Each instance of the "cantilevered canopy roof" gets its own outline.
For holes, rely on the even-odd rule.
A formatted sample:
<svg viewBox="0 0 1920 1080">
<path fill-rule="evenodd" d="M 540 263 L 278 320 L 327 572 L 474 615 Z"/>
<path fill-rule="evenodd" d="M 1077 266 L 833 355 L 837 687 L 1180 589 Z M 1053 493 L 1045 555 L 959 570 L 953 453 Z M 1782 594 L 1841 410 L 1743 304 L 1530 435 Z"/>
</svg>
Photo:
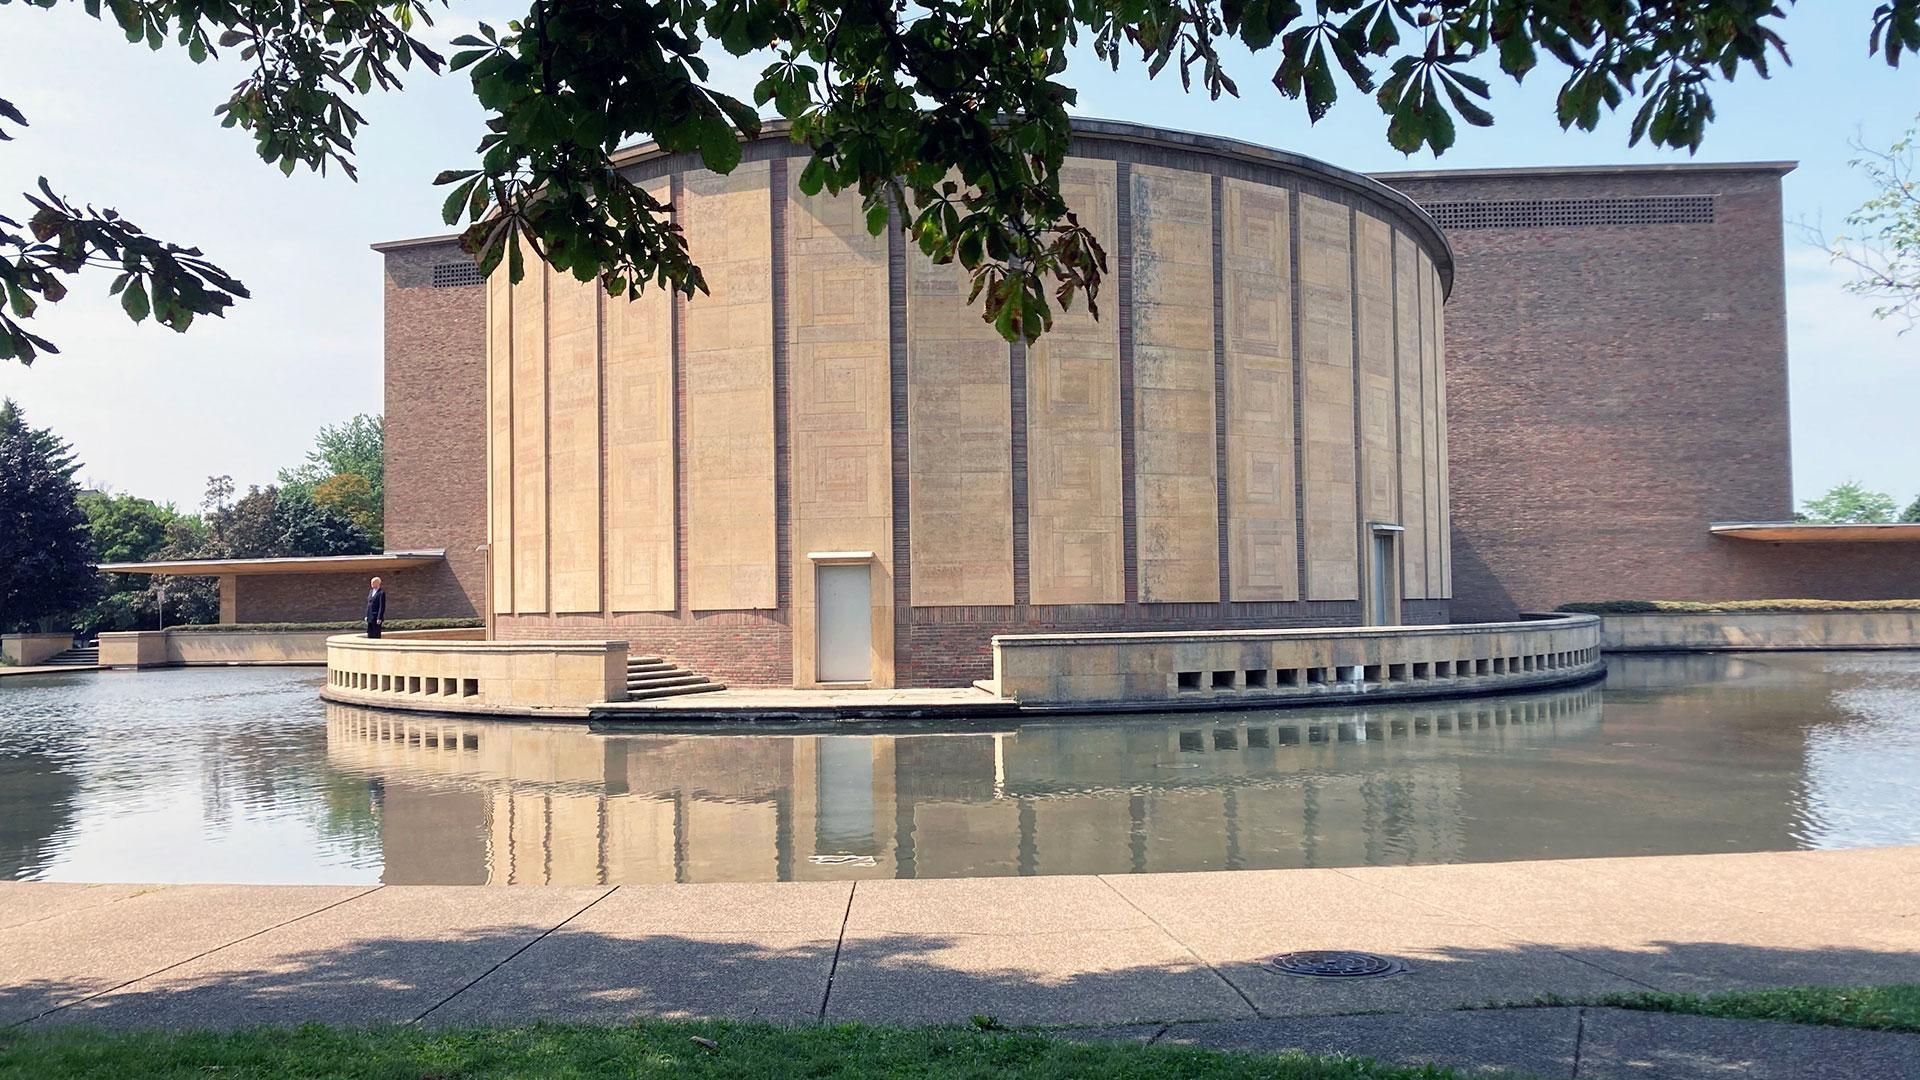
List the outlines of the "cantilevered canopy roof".
<svg viewBox="0 0 1920 1080">
<path fill-rule="evenodd" d="M 234 559 L 202 559 L 100 564 L 97 569 L 103 572 L 189 576 L 265 575 L 270 574 L 319 574 L 394 571 L 444 562 L 445 549 L 415 551 L 336 556 Z"/>
<path fill-rule="evenodd" d="M 1791 522 L 1723 522 L 1710 524 L 1711 534 L 1732 539 L 1774 542 L 1841 543 L 1876 542 L 1920 542 L 1920 523 L 1858 524 L 1822 524 Z"/>
</svg>

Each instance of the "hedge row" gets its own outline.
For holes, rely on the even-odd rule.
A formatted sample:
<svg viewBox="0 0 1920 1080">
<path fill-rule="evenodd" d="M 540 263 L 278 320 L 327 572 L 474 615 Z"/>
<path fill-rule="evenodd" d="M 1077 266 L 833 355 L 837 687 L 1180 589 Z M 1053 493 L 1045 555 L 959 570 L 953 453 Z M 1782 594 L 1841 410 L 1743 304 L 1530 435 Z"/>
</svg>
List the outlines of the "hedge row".
<svg viewBox="0 0 1920 1080">
<path fill-rule="evenodd" d="M 1910 599 L 1855 601 L 1808 599 L 1731 600 L 1710 602 L 1667 600 L 1622 600 L 1572 603 L 1559 606 L 1556 610 L 1562 612 L 1600 614 L 1688 613 L 1740 614 L 1749 613 L 1919 611 L 1920 598 Z"/>
<path fill-rule="evenodd" d="M 219 624 L 180 625 L 168 627 L 169 632 L 217 633 L 226 632 L 283 632 L 364 630 L 365 621 L 333 621 L 329 622 Z M 484 620 L 455 618 L 390 619 L 383 624 L 384 630 L 397 631 L 479 628 L 484 626 Z"/>
</svg>

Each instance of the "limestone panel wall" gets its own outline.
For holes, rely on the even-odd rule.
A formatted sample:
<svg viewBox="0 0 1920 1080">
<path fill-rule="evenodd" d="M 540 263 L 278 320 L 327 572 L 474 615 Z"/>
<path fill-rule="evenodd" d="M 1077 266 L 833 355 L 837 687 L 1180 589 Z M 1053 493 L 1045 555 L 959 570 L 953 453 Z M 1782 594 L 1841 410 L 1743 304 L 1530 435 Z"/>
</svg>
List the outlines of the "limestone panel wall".
<svg viewBox="0 0 1920 1080">
<path fill-rule="evenodd" d="M 1028 351 L 1027 422 L 1030 594 L 1034 605 L 1117 604 L 1125 600 L 1118 323 L 1110 290 L 1103 318 L 1095 320 L 1083 304 L 1057 316 L 1053 329 Z M 1103 239 L 1111 260 L 1118 257 L 1117 168 L 1112 162 L 1069 161 L 1062 171 L 1062 193 L 1082 224 Z"/>
<path fill-rule="evenodd" d="M 1445 321 L 1441 314 L 1444 292 L 1438 273 L 1428 260 L 1430 278 L 1428 294 L 1432 301 L 1427 318 L 1434 336 L 1434 365 L 1436 398 L 1434 414 L 1438 429 L 1436 452 L 1437 456 L 1437 488 L 1433 502 L 1437 511 L 1438 525 L 1435 546 L 1441 567 L 1440 586 L 1436 595 L 1451 596 L 1453 592 L 1452 520 L 1450 498 L 1448 418 L 1446 367 Z"/>
<path fill-rule="evenodd" d="M 1008 345 L 967 300 L 971 278 L 957 262 L 941 267 L 910 245 L 906 267 L 911 602 L 916 607 L 1014 604 L 1011 392 Z"/>
<path fill-rule="evenodd" d="M 1427 576 L 1427 596 L 1448 596 L 1442 559 L 1445 547 L 1444 494 L 1440 479 L 1441 427 L 1442 421 L 1439 393 L 1444 371 L 1439 358 L 1438 325 L 1438 281 L 1430 260 L 1423 254 L 1419 261 L 1419 285 L 1421 296 L 1421 359 L 1423 374 L 1423 390 L 1420 406 L 1423 429 L 1423 472 L 1425 489 L 1432 494 L 1424 508 L 1424 529 L 1426 541 L 1425 569 Z"/>
<path fill-rule="evenodd" d="M 514 463 L 512 444 L 512 348 L 511 293 L 506 272 L 496 272 L 489 278 L 487 334 L 488 372 L 488 531 L 490 547 L 491 605 L 493 613 L 513 613 L 513 530 L 512 526 Z"/>
<path fill-rule="evenodd" d="M 698 170 L 680 174 L 679 185 L 692 257 L 703 269 L 710 292 L 685 301 L 685 343 L 688 597 L 695 611 L 774 608 L 777 604 L 773 354 L 772 253 L 770 169 L 765 161 L 742 164 L 728 177 Z"/>
<path fill-rule="evenodd" d="M 1356 520 L 1355 373 L 1350 211 L 1345 205 L 1304 193 L 1299 204 L 1301 305 L 1302 436 L 1307 596 L 1308 600 L 1353 600 L 1358 598 L 1358 528 Z"/>
<path fill-rule="evenodd" d="M 742 167 L 720 178 L 684 156 L 655 155 L 629 174 L 673 207 L 711 292 L 613 297 L 532 261 L 517 287 L 499 270 L 485 289 L 490 508 L 497 637 L 523 640 L 620 639 L 738 686 L 818 684 L 821 562 L 869 567 L 871 684 L 950 685 L 987 675 L 994 633 L 1215 630 L 1348 625 L 1364 621 L 1368 521 L 1401 525 L 1403 620 L 1446 621 L 1444 397 L 1439 319 L 1448 256 L 1430 222 L 1361 180 L 1276 159 L 1210 157 L 1179 144 L 1077 138 L 1062 179 L 1067 201 L 1108 252 L 1099 320 L 1078 303 L 1032 348 L 1009 347 L 968 302 L 965 270 L 931 264 L 905 237 L 869 234 L 856 197 L 803 196 L 792 146 L 774 138 L 749 144 Z"/>
<path fill-rule="evenodd" d="M 1360 212 L 1356 216 L 1356 263 L 1355 267 L 1360 421 L 1361 487 L 1361 523 L 1397 523 L 1399 515 L 1397 443 L 1399 420 L 1395 397 L 1396 385 L 1393 291 L 1392 236 L 1385 221 Z"/>
<path fill-rule="evenodd" d="M 1139 597 L 1142 603 L 1218 601 L 1219 597 L 1218 511 L 1213 313 L 1211 183 L 1205 174 L 1140 165 L 1131 171 L 1133 368 Z"/>
<path fill-rule="evenodd" d="M 1292 278 L 1290 192 L 1230 178 L 1223 184 L 1223 261 L 1224 339 L 1227 380 L 1226 421 L 1230 599 L 1237 601 L 1287 601 L 1299 598 L 1293 407 Z"/>
<path fill-rule="evenodd" d="M 547 517 L 547 452 L 546 287 L 549 270 L 538 258 L 528 258 L 522 280 L 511 287 L 512 323 L 511 396 L 512 408 L 512 519 L 513 611 L 519 613 L 548 611 L 547 579 L 549 531 Z"/>
<path fill-rule="evenodd" d="M 548 456 L 550 563 L 550 605 L 558 613 L 601 612 L 601 460 L 599 352 L 599 288 L 596 284 L 558 273 L 550 275 L 547 338 L 550 431 Z"/>
<path fill-rule="evenodd" d="M 672 296 L 667 290 L 652 286 L 634 300 L 612 297 L 604 300 L 606 448 L 606 606 L 613 612 L 673 611 L 676 605 L 676 532 L 672 325 Z M 669 196 L 669 185 L 657 181 L 647 190 L 664 203 Z"/>
<path fill-rule="evenodd" d="M 1420 274 L 1415 245 L 1396 239 L 1394 250 L 1394 301 L 1396 336 L 1397 402 L 1400 428 L 1399 443 L 1400 522 L 1406 530 L 1402 538 L 1402 598 L 1423 598 L 1429 595 L 1426 568 L 1427 550 L 1424 415 L 1420 405 L 1426 384 L 1421 349 L 1425 280 Z"/>
<path fill-rule="evenodd" d="M 871 552 L 872 684 L 892 686 L 892 468 L 887 238 L 870 234 L 856 194 L 804 196 L 795 182 L 786 193 L 792 483 L 793 648 L 795 685 L 818 684 L 815 554 Z"/>
</svg>

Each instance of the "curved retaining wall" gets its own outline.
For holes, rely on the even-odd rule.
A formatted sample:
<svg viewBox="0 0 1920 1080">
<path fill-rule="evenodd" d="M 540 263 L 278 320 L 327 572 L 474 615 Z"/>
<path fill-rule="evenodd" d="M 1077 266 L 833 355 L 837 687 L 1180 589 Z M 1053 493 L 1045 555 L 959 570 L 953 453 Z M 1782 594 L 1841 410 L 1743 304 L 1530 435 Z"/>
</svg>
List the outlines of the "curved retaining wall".
<svg viewBox="0 0 1920 1080">
<path fill-rule="evenodd" d="M 328 679 L 321 696 L 331 701 L 412 710 L 523 715 L 549 713 L 584 717 L 587 706 L 626 698 L 627 641 L 537 641 L 375 640 L 357 635 L 338 635 L 326 640 Z"/>
<path fill-rule="evenodd" d="M 1603 617 L 1602 642 L 1607 651 L 1689 651 L 1899 649 L 1920 649 L 1920 611 L 1836 611 L 1828 612 L 1666 613 L 1607 614 Z"/>
<path fill-rule="evenodd" d="M 1408 627 L 997 636 L 993 641 L 996 677 L 991 686 L 1027 708 L 1167 709 L 1272 705 L 1296 700 L 1404 698 L 1485 693 L 1582 681 L 1604 673 L 1598 616 L 1566 615 L 1515 622 Z"/>
</svg>

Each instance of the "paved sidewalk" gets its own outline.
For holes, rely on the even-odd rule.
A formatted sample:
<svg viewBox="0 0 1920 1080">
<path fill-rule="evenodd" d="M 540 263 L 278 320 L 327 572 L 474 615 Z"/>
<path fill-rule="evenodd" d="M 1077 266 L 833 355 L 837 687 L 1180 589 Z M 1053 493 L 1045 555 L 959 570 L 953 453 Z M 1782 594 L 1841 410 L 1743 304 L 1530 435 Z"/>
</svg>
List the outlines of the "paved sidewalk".
<svg viewBox="0 0 1920 1080">
<path fill-rule="evenodd" d="M 1786 1077 L 1862 1054 L 1889 1067 L 1846 1076 L 1920 1076 L 1920 1038 L 1767 1025 L 1740 1032 L 1726 1022 L 1587 1009 L 1450 1013 L 1463 1005 L 1649 989 L 1701 991 L 1791 985 L 1920 982 L 1920 847 L 1852 851 L 1198 874 L 564 888 L 155 886 L 0 883 L 0 1024 L 73 1022 L 167 1028 L 283 1023 L 622 1021 L 639 1016 L 719 1016 L 797 1023 L 831 1020 L 951 1024 L 988 1014 L 1009 1025 L 1107 1026 L 1102 1035 L 1340 1049 L 1445 1061 L 1504 1063 L 1552 1076 L 1577 1048 L 1583 1076 L 1704 1076 L 1749 1052 Z M 1265 963 L 1279 951 L 1350 947 L 1396 957 L 1410 970 L 1393 978 L 1337 983 L 1284 976 Z M 1785 1045 L 1831 1049 L 1786 1057 Z"/>
<path fill-rule="evenodd" d="M 100 665 L 74 665 L 5 666 L 0 666 L 0 677 L 40 675 L 50 675 L 93 672 L 105 669 Z"/>
</svg>

